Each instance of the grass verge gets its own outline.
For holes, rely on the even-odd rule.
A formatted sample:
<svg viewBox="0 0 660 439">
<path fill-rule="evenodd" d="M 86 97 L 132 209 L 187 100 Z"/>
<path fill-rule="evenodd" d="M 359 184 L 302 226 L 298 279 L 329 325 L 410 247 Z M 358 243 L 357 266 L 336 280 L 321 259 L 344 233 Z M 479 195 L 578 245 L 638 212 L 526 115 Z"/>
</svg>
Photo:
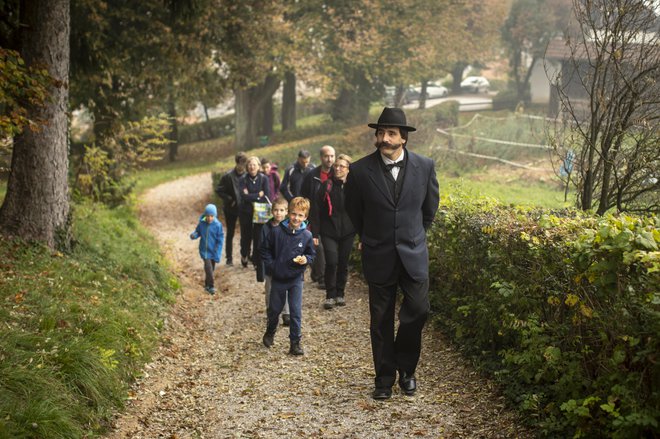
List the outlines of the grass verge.
<svg viewBox="0 0 660 439">
<path fill-rule="evenodd" d="M 0 387 L 0 438 L 9 437 L 71 438 L 95 436 L 102 431 L 113 410 L 124 403 L 128 388 L 156 345 L 164 313 L 173 300 L 178 283 L 168 270 L 153 239 L 140 226 L 130 208 L 106 209 L 97 205 L 84 204 L 75 206 L 74 232 L 76 244 L 71 254 L 52 252 L 40 245 L 0 238 Z"/>
</svg>

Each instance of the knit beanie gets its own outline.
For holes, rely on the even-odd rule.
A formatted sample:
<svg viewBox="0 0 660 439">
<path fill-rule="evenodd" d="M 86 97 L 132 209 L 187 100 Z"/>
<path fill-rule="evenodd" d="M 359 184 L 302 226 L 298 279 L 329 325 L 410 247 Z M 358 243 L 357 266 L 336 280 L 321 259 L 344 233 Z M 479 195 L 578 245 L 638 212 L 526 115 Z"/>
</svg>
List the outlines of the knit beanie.
<svg viewBox="0 0 660 439">
<path fill-rule="evenodd" d="M 213 204 L 208 204 L 205 208 L 204 215 L 208 215 L 217 216 L 217 209 L 215 205 Z"/>
</svg>

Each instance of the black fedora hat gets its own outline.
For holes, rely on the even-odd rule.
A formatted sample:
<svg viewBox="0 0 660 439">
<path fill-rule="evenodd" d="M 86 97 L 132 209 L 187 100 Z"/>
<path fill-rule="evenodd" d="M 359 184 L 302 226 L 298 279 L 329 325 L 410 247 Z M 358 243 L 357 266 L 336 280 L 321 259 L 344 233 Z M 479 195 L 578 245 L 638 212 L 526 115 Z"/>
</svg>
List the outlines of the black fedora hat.
<svg viewBox="0 0 660 439">
<path fill-rule="evenodd" d="M 402 109 L 393 107 L 394 108 L 385 107 L 382 112 L 379 118 L 377 123 L 369 123 L 368 126 L 376 129 L 379 127 L 385 126 L 398 127 L 403 128 L 410 132 L 416 131 L 416 128 L 411 126 L 407 125 L 406 116 Z"/>
</svg>

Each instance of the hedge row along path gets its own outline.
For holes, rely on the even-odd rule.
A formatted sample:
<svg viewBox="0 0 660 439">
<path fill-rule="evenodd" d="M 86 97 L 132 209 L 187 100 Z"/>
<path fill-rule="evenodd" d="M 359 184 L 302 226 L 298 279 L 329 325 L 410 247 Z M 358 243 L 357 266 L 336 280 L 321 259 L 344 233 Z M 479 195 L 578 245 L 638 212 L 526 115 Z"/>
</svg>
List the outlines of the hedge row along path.
<svg viewBox="0 0 660 439">
<path fill-rule="evenodd" d="M 421 362 L 417 372 L 419 387 L 416 397 L 406 397 L 395 387 L 392 400 L 381 402 L 372 400 L 373 371 L 369 335 L 368 297 L 366 284 L 356 275 L 351 275 L 346 295 L 347 307 L 327 311 L 322 308 L 324 292 L 307 283 L 304 288 L 303 321 L 304 357 L 288 356 L 288 328 L 279 328 L 273 348 L 267 350 L 260 341 L 266 324 L 263 284 L 256 282 L 254 269 L 221 265 L 215 276 L 219 281 L 219 292 L 213 298 L 203 291 L 203 272 L 196 241 L 188 239 L 197 219 L 211 196 L 211 176 L 205 173 L 162 184 L 144 194 L 139 207 L 141 220 L 156 237 L 175 269 L 183 285 L 182 292 L 167 319 L 159 349 L 130 394 L 126 411 L 114 420 L 108 438 L 248 438 L 307 437 L 340 438 L 441 437 L 497 438 L 532 437 L 520 424 L 497 393 L 493 384 L 475 372 L 431 325 L 426 326 Z"/>
</svg>

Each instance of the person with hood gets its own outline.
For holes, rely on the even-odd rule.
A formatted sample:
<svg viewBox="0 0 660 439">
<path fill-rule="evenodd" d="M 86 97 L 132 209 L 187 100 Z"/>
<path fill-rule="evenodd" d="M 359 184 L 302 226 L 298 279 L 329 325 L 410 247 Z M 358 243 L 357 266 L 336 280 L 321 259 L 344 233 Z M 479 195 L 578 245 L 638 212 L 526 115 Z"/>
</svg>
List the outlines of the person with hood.
<svg viewBox="0 0 660 439">
<path fill-rule="evenodd" d="M 268 176 L 269 191 L 271 195 L 271 202 L 273 202 L 280 196 L 279 189 L 281 184 L 280 177 L 278 171 L 278 167 L 276 163 L 271 163 L 271 161 L 266 158 L 261 158 L 261 162 L 262 172 L 267 178 Z"/>
<path fill-rule="evenodd" d="M 270 296 L 267 314 L 267 328 L 262 339 L 263 344 L 268 348 L 273 346 L 280 315 L 288 296 L 290 316 L 290 330 L 289 334 L 290 344 L 289 355 L 304 355 L 300 342 L 301 338 L 303 275 L 307 266 L 312 263 L 316 254 L 314 248 L 312 235 L 306 228 L 305 220 L 309 214 L 310 205 L 308 199 L 301 197 L 296 197 L 289 202 L 288 213 L 288 218 L 272 229 L 266 240 L 261 244 L 260 251 L 266 274 L 272 277 Z"/>
<path fill-rule="evenodd" d="M 297 161 L 286 168 L 279 190 L 289 203 L 294 197 L 302 196 L 301 192 L 303 181 L 308 172 L 313 170 L 314 166 L 310 164 L 311 158 L 310 152 L 306 150 L 300 150 L 297 157 Z"/>
<path fill-rule="evenodd" d="M 216 292 L 214 285 L 214 272 L 215 266 L 220 260 L 224 239 L 224 233 L 222 225 L 217 219 L 217 207 L 213 204 L 208 204 L 205 208 L 204 213 L 200 216 L 199 221 L 195 230 L 189 237 L 193 240 L 200 238 L 199 249 L 199 253 L 204 265 L 205 279 L 205 291 L 212 295 Z"/>
</svg>

